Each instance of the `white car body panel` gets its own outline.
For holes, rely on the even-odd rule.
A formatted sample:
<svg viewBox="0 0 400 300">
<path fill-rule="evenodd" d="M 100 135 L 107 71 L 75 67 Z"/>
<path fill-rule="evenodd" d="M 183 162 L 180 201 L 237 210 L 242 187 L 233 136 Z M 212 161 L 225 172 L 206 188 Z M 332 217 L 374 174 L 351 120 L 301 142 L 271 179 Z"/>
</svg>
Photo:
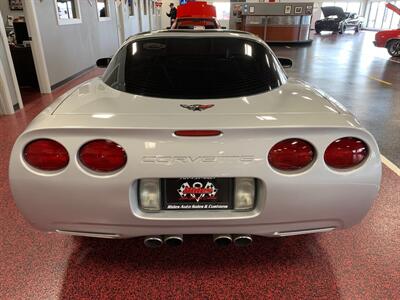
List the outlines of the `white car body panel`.
<svg viewBox="0 0 400 300">
<path fill-rule="evenodd" d="M 379 190 L 381 174 L 381 165 L 378 146 L 371 134 L 361 127 L 357 120 L 338 103 L 325 94 L 302 82 L 293 80 L 270 92 L 251 96 L 225 99 L 197 100 L 151 98 L 129 94 L 112 89 L 97 78 L 82 84 L 59 99 L 39 115 L 18 139 L 14 146 L 10 163 L 10 182 L 15 201 L 23 214 L 35 227 L 45 231 L 66 231 L 77 234 L 104 234 L 108 237 L 128 237 L 165 234 L 218 234 L 229 233 L 271 236 L 297 231 L 301 233 L 316 229 L 349 227 L 360 222 L 371 206 Z M 253 177 L 260 180 L 255 209 L 251 211 L 174 211 L 144 212 L 138 207 L 137 192 L 137 181 L 144 178 L 171 178 L 175 177 Z M 128 163 L 122 170 L 105 176 L 86 170 L 77 159 L 77 152 L 84 143 L 97 138 L 111 140 L 119 144 L 127 151 Z M 272 145 L 287 138 L 301 138 L 311 143 L 317 151 L 317 157 L 311 166 L 299 172 L 285 174 L 272 168 L 266 158 Z M 69 152 L 70 164 L 60 172 L 41 172 L 27 165 L 22 156 L 24 145 L 38 138 L 51 138 L 63 144 Z M 362 165 L 352 170 L 340 171 L 331 169 L 324 163 L 323 154 L 326 147 L 336 139 L 347 136 L 359 137 L 368 145 L 369 155 Z M 180 129 L 206 129 L 221 130 L 224 135 L 215 137 L 176 137 L 173 132 Z M 212 108 L 200 112 L 183 109 L 180 104 L 215 104 Z M 165 32 L 150 35 L 191 35 L 191 33 Z M 251 35 L 235 33 L 246 38 L 259 40 Z M 211 32 L 205 35 L 216 35 Z"/>
</svg>

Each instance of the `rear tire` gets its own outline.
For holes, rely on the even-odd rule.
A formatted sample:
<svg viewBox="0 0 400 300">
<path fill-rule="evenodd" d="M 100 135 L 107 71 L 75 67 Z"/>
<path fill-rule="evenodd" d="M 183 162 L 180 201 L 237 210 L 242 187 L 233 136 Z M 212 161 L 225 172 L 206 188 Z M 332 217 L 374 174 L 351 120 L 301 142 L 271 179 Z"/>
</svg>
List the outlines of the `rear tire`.
<svg viewBox="0 0 400 300">
<path fill-rule="evenodd" d="M 356 26 L 355 29 L 355 33 L 358 33 L 361 29 L 361 24 L 360 24 Z"/>
<path fill-rule="evenodd" d="M 341 28 L 339 30 L 339 34 L 343 34 L 345 32 L 346 28 L 346 26 L 345 25 L 341 26 Z"/>
<path fill-rule="evenodd" d="M 394 57 L 400 57 L 400 40 L 392 40 L 387 43 L 386 47 L 389 54 Z"/>
</svg>

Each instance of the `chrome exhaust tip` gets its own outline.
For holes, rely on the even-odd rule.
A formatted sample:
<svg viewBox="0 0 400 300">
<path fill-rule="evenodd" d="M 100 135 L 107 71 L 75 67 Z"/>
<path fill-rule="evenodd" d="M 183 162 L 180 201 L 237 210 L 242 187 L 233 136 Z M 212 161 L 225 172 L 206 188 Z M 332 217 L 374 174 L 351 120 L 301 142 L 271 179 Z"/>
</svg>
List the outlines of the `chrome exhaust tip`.
<svg viewBox="0 0 400 300">
<path fill-rule="evenodd" d="M 149 248 L 157 248 L 162 246 L 163 242 L 162 238 L 159 236 L 149 236 L 144 239 L 144 245 Z"/>
<path fill-rule="evenodd" d="M 179 246 L 183 244 L 183 236 L 181 235 L 169 235 L 164 237 L 164 242 L 166 245 L 174 247 Z"/>
<path fill-rule="evenodd" d="M 232 242 L 232 238 L 230 234 L 221 234 L 219 235 L 215 235 L 213 236 L 213 240 L 214 244 L 218 246 L 219 247 L 227 247 Z"/>
<path fill-rule="evenodd" d="M 244 247 L 250 245 L 252 242 L 253 241 L 251 236 L 249 235 L 236 235 L 233 240 L 235 245 L 239 247 Z"/>
</svg>

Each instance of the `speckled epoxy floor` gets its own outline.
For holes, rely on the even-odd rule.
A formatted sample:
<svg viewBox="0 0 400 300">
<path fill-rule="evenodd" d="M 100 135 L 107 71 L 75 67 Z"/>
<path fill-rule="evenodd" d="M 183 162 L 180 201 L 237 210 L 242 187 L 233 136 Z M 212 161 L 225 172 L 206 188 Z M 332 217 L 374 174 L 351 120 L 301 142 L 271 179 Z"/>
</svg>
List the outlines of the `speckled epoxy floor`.
<svg viewBox="0 0 400 300">
<path fill-rule="evenodd" d="M 400 178 L 387 168 L 383 168 L 383 180 L 380 194 L 372 209 L 362 223 L 350 229 L 329 233 L 276 239 L 256 238 L 252 246 L 242 249 L 231 246 L 226 249 L 215 248 L 209 236 L 188 236 L 181 247 L 151 250 L 144 247 L 141 239 L 123 240 L 100 240 L 41 233 L 31 228 L 17 211 L 8 186 L 7 168 L 12 144 L 33 117 L 65 90 L 78 83 L 97 74 L 96 70 L 47 95 L 34 100 L 34 95 L 26 97 L 27 106 L 15 116 L 0 116 L 0 299 L 89 299 L 170 298 L 195 299 L 265 298 L 304 299 L 316 298 L 331 299 L 397 299 L 400 294 Z M 334 76 L 330 84 L 324 83 L 324 89 L 333 85 Z M 335 89 L 331 88 L 330 93 L 334 95 Z"/>
</svg>

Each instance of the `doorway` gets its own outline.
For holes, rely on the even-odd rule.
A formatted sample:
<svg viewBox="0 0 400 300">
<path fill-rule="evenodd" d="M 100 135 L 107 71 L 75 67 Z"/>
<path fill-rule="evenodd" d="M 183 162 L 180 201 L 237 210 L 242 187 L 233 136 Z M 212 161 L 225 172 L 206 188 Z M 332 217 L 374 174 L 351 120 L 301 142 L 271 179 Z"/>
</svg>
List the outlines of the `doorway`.
<svg viewBox="0 0 400 300">
<path fill-rule="evenodd" d="M 8 1 L 3 1 L 1 12 L 7 41 L 18 84 L 22 98 L 27 102 L 34 95 L 40 94 L 40 89 L 33 56 L 33 52 L 31 46 L 31 39 L 28 30 L 27 23 L 25 20 L 25 15 L 22 6 L 8 4 Z M 16 102 L 12 104 L 16 107 Z M 19 107 L 22 106 L 18 104 Z"/>
<path fill-rule="evenodd" d="M 7 34 L 3 19 L 0 13 L 0 115 L 6 114 L 10 114 L 14 113 L 16 109 L 23 107 L 23 105 L 16 75 L 10 49 L 9 42 L 7 38 Z"/>
<path fill-rule="evenodd" d="M 5 75 L 8 83 L 9 93 L 12 99 L 9 99 L 3 95 L 0 99 L 2 107 L 14 107 L 12 113 L 19 108 L 21 108 L 30 100 L 39 98 L 41 93 L 50 93 L 51 89 L 44 54 L 35 8 L 35 2 L 24 0 L 20 3 L 14 4 L 8 1 L 0 1 L 1 21 L 1 38 L 3 47 L 2 50 L 6 55 L 1 57 L 3 65 L 11 67 L 2 75 Z"/>
</svg>

